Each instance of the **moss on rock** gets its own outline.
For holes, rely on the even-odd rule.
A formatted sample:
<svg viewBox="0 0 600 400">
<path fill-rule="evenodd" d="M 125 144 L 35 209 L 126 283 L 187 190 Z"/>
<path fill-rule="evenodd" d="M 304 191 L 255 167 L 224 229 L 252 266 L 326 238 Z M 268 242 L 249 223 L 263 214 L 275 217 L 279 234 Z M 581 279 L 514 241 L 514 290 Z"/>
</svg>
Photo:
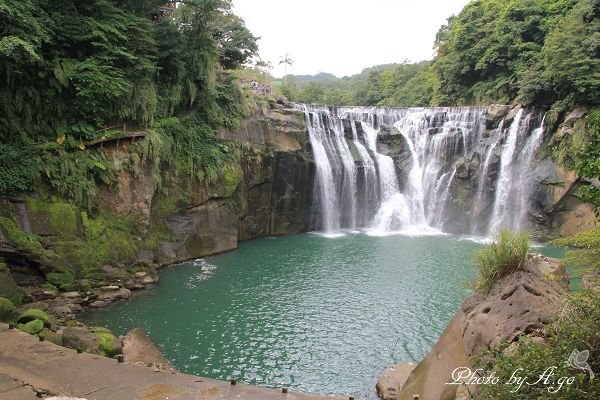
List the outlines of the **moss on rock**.
<svg viewBox="0 0 600 400">
<path fill-rule="evenodd" d="M 223 170 L 222 181 L 224 197 L 230 197 L 234 193 L 237 188 L 243 177 L 243 172 L 239 164 L 226 164 Z"/>
<path fill-rule="evenodd" d="M 69 291 L 76 290 L 78 287 L 73 288 L 75 277 L 69 270 L 64 272 L 52 272 L 47 274 L 46 278 L 50 284 L 64 291 Z"/>
<path fill-rule="evenodd" d="M 121 342 L 118 337 L 114 335 L 111 331 L 105 328 L 99 327 L 94 327 L 89 329 L 95 337 L 98 345 L 98 349 L 101 354 L 108 357 L 113 357 L 117 355 L 122 353 L 122 347 Z"/>
<path fill-rule="evenodd" d="M 36 320 L 41 320 L 44 325 L 49 327 L 51 323 L 48 314 L 42 310 L 33 308 L 23 312 L 18 318 L 17 322 L 21 324 L 25 324 L 31 321 Z"/>
<path fill-rule="evenodd" d="M 65 238 L 72 238 L 78 236 L 77 216 L 78 212 L 76 208 L 71 204 L 60 201 L 55 201 L 49 202 L 41 200 L 37 200 L 29 198 L 27 201 L 27 206 L 31 213 L 35 214 L 47 216 L 47 221 L 54 235 Z"/>
<path fill-rule="evenodd" d="M 0 297 L 0 321 L 8 321 L 12 319 L 14 314 L 15 306 L 12 301 L 6 298 L 2 297 Z"/>
<path fill-rule="evenodd" d="M 28 333 L 32 335 L 35 335 L 41 332 L 44 328 L 44 322 L 38 319 L 34 319 L 26 323 L 19 323 L 17 326 L 18 329 L 24 332 Z"/>
<path fill-rule="evenodd" d="M 95 354 L 99 354 L 95 336 L 86 328 L 80 327 L 69 327 L 64 329 L 63 334 L 63 345 L 68 348 L 77 349 L 88 353 Z"/>
<path fill-rule="evenodd" d="M 38 260 L 43 262 L 47 260 L 48 256 L 40 242 L 39 238 L 35 235 L 27 233 L 20 229 L 14 221 L 8 218 L 0 217 L 0 228 L 8 240 L 14 245 L 16 249 L 24 252 Z"/>
</svg>

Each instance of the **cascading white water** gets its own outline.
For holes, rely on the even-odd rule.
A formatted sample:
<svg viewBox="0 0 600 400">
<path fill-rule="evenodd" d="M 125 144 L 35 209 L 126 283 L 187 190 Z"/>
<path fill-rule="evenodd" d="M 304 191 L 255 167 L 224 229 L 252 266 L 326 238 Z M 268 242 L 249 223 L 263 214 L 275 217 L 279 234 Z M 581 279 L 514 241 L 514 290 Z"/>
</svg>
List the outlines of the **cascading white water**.
<svg viewBox="0 0 600 400">
<path fill-rule="evenodd" d="M 529 207 L 528 206 L 533 187 L 532 183 L 533 179 L 531 172 L 533 169 L 533 161 L 542 143 L 545 130 L 545 123 L 546 115 L 544 115 L 539 127 L 536 128 L 528 140 L 521 154 L 521 163 L 522 165 L 520 169 L 522 179 L 520 179 L 523 184 L 517 186 L 520 190 L 518 196 L 520 199 L 520 212 L 517 220 L 513 220 L 513 227 L 520 229 L 522 229 L 524 225 Z"/>
<path fill-rule="evenodd" d="M 476 218 L 471 219 L 470 230 L 471 234 L 478 234 L 481 230 L 477 223 L 479 218 L 485 210 L 482 207 L 487 203 L 484 201 L 485 191 L 488 187 L 487 182 L 489 179 L 488 173 L 491 164 L 492 158 L 495 154 L 495 150 L 500 143 L 504 133 L 504 119 L 502 119 L 492 135 L 492 143 L 488 148 L 480 170 L 477 186 L 477 190 L 474 203 L 475 209 L 475 214 Z"/>
<path fill-rule="evenodd" d="M 528 138 L 524 138 L 530 119 L 530 115 L 522 118 L 523 110 L 520 110 L 510 127 L 507 141 L 504 146 L 501 157 L 501 170 L 497 185 L 494 208 L 488 234 L 492 235 L 502 228 L 517 230 L 523 229 L 531 185 L 531 178 L 529 172 L 532 166 L 532 161 L 543 139 L 545 116 L 541 123 Z M 521 152 L 514 154 L 519 142 L 523 143 Z"/>
<path fill-rule="evenodd" d="M 510 198 L 513 185 L 513 158 L 517 144 L 518 134 L 520 131 L 523 113 L 523 109 L 520 109 L 511 124 L 506 142 L 503 147 L 501 155 L 500 173 L 497 184 L 494 207 L 490 224 L 490 232 L 494 233 L 502 226 L 509 212 Z"/>
<path fill-rule="evenodd" d="M 529 179 L 529 172 L 543 136 L 543 123 L 533 131 L 529 131 L 530 122 L 538 112 L 519 110 L 507 130 L 503 120 L 494 131 L 486 130 L 486 109 L 481 107 L 400 109 L 368 107 L 326 107 L 301 105 L 296 107 L 304 110 L 317 169 L 316 191 L 322 230 L 329 233 L 344 230 L 365 229 L 374 235 L 400 231 L 435 233 L 448 230 L 465 233 L 485 234 L 501 227 L 521 228 L 527 213 L 529 191 L 515 182 Z M 393 150 L 384 150 L 386 140 L 396 146 Z M 499 171 L 492 167 L 494 158 L 499 159 Z M 384 129 L 386 139 L 382 139 Z"/>
<path fill-rule="evenodd" d="M 326 132 L 322 126 L 321 121 L 318 115 L 313 118 L 308 114 L 306 114 L 306 122 L 310 132 L 313 155 L 317 166 L 317 175 L 316 179 L 319 190 L 322 226 L 325 231 L 330 232 L 340 229 L 339 212 L 339 208 L 337 204 L 337 191 L 334 184 L 333 169 L 324 144 L 328 142 L 325 138 Z"/>
</svg>

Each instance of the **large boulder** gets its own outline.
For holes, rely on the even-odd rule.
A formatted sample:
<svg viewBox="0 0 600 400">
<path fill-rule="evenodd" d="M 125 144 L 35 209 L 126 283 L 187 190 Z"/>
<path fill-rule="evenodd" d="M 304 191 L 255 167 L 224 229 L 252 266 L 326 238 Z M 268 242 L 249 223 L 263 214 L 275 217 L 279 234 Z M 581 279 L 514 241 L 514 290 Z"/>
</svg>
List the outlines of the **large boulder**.
<svg viewBox="0 0 600 400">
<path fill-rule="evenodd" d="M 491 349 L 499 348 L 502 344 L 514 341 L 520 335 L 530 333 L 552 321 L 567 291 L 565 287 L 527 271 L 519 271 L 501 280 L 502 284 L 494 287 L 488 296 L 475 295 L 463 303 L 462 309 L 466 314 L 463 338 L 466 353 L 470 356 L 479 356 Z"/>
<path fill-rule="evenodd" d="M 502 119 L 506 116 L 510 109 L 510 106 L 506 105 L 501 105 L 493 104 L 488 107 L 486 114 L 486 129 L 492 129 L 496 128 Z"/>
<path fill-rule="evenodd" d="M 87 328 L 83 327 L 68 327 L 63 330 L 62 340 L 65 347 L 76 349 L 89 353 L 103 355 L 108 357 L 112 357 L 122 352 L 122 345 L 118 337 L 108 330 L 104 328 L 98 327 Z"/>
<path fill-rule="evenodd" d="M 128 299 L 131 295 L 131 291 L 126 288 L 120 288 L 118 287 L 114 290 L 104 291 L 97 295 L 96 299 L 90 303 L 90 307 L 95 308 L 101 308 L 118 300 L 123 300 Z"/>
<path fill-rule="evenodd" d="M 93 327 L 89 330 L 95 337 L 98 348 L 99 353 L 105 356 L 109 357 L 113 357 L 117 355 L 122 353 L 122 344 L 119 338 L 115 335 L 109 330 L 105 328 L 99 327 Z"/>
<path fill-rule="evenodd" d="M 82 351 L 93 354 L 99 354 L 98 346 L 96 341 L 96 337 L 86 328 L 80 327 L 68 327 L 63 330 L 63 345 L 66 347 Z"/>
</svg>

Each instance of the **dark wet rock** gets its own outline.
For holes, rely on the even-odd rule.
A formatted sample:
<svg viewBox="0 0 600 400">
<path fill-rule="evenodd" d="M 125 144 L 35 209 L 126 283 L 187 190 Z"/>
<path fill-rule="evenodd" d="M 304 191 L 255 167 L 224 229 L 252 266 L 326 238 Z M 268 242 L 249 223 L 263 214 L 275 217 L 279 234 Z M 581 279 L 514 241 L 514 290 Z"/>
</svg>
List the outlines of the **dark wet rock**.
<svg viewBox="0 0 600 400">
<path fill-rule="evenodd" d="M 478 152 L 474 152 L 469 162 L 468 169 L 468 178 L 473 180 L 474 179 L 478 176 L 478 172 L 481 166 L 481 156 Z"/>
<path fill-rule="evenodd" d="M 457 161 L 456 166 L 456 177 L 460 179 L 468 179 L 469 175 L 468 171 L 469 167 L 467 162 L 464 157 L 462 157 Z"/>
<path fill-rule="evenodd" d="M 488 107 L 486 114 L 486 129 L 495 129 L 503 118 L 507 115 L 511 107 L 507 105 L 501 105 L 493 104 Z"/>
<path fill-rule="evenodd" d="M 505 119 L 505 124 L 510 124 L 514 120 L 518 113 L 522 108 L 523 107 L 519 104 L 517 104 L 510 109 L 506 115 L 504 121 Z"/>
<path fill-rule="evenodd" d="M 54 289 L 44 288 L 35 288 L 30 294 L 31 298 L 35 301 L 48 300 L 56 298 L 58 294 L 58 291 Z"/>
<path fill-rule="evenodd" d="M 128 299 L 131 295 L 131 291 L 126 288 L 118 288 L 117 290 L 113 290 L 106 292 L 99 293 L 88 306 L 95 308 L 101 308 L 106 306 L 116 301 Z"/>
</svg>

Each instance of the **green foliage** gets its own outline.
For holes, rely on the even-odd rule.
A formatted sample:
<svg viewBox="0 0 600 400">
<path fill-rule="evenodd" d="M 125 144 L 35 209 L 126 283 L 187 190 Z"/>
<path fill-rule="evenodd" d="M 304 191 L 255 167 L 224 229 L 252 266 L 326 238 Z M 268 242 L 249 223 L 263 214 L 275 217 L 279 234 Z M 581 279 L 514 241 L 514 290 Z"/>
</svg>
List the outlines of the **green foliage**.
<svg viewBox="0 0 600 400">
<path fill-rule="evenodd" d="M 238 68 L 257 53 L 256 39 L 248 30 L 241 19 L 232 13 L 230 1 L 224 0 L 189 0 L 180 5 L 172 16 L 159 17 L 160 1 L 124 1 L 96 0 L 85 2 L 70 0 L 53 1 L 1 0 L 0 6 L 0 78 L 4 83 L 0 89 L 0 141 L 5 143 L 24 136 L 40 143 L 65 134 L 74 136 L 75 140 L 93 139 L 100 134 L 100 128 L 124 121 L 135 121 L 142 128 L 150 127 L 157 116 L 162 118 L 197 107 L 222 108 L 227 115 L 230 107 L 239 106 L 239 99 L 221 88 L 216 88 L 219 64 L 225 68 Z M 0 158 L 0 176 L 8 175 L 13 185 L 1 189 L 3 193 L 22 191 L 31 187 L 30 174 L 17 174 L 12 171 L 3 171 L 4 162 Z M 72 130 L 68 127 L 86 125 L 86 130 Z"/>
<path fill-rule="evenodd" d="M 576 170 L 583 182 L 580 191 L 583 200 L 591 204 L 594 208 L 596 215 L 600 215 L 600 188 L 597 183 L 591 181 L 600 179 L 600 110 L 596 110 L 588 116 L 588 126 L 585 145 L 581 146 L 576 152 L 576 156 L 579 161 L 576 166 Z"/>
<path fill-rule="evenodd" d="M 304 103 L 338 105 L 366 105 L 392 107 L 425 106 L 431 104 L 434 82 L 434 76 L 430 66 L 430 62 L 410 63 L 406 62 L 402 64 L 392 64 L 368 68 L 359 74 L 350 77 L 338 78 L 330 74 L 318 74 L 314 76 L 289 76 L 286 83 L 282 88 L 283 93 L 291 100 Z"/>
<path fill-rule="evenodd" d="M 200 116 L 194 115 L 183 121 L 176 118 L 162 120 L 157 125 L 158 132 L 162 134 L 165 142 L 173 143 L 172 154 L 169 158 L 175 162 L 176 171 L 195 177 L 200 181 L 209 182 L 214 182 L 220 174 L 225 163 L 233 158 L 230 148 L 217 140 L 215 129 L 204 122 Z"/>
<path fill-rule="evenodd" d="M 542 51 L 544 72 L 543 76 L 550 84 L 552 88 L 559 98 L 569 98 L 576 103 L 583 103 L 598 104 L 600 100 L 600 14 L 597 0 L 580 0 L 548 35 Z"/>
<path fill-rule="evenodd" d="M 70 152 L 60 148 L 52 152 L 44 152 L 40 157 L 43 168 L 42 172 L 52 188 L 62 197 L 71 200 L 76 204 L 88 209 L 92 207 L 97 188 L 97 182 L 110 183 L 114 178 L 113 172 L 105 158 L 103 153 L 94 150 Z"/>
<path fill-rule="evenodd" d="M 215 20 L 212 29 L 212 36 L 220 45 L 220 62 L 223 67 L 227 69 L 234 69 L 238 68 L 258 52 L 257 38 L 247 29 L 242 19 L 235 15 L 227 13 L 219 15 Z"/>
<path fill-rule="evenodd" d="M 71 287 L 75 279 L 74 275 L 70 272 L 53 272 L 47 274 L 46 277 L 47 281 L 52 285 L 58 288 L 63 290 L 67 289 Z"/>
<path fill-rule="evenodd" d="M 584 232 L 579 233 L 569 237 L 556 239 L 551 243 L 554 245 L 572 248 L 567 251 L 565 257 L 562 261 L 565 264 L 576 268 L 580 271 L 590 269 L 600 273 L 600 228 L 596 227 Z"/>
<path fill-rule="evenodd" d="M 0 193 L 13 194 L 31 191 L 34 181 L 39 175 L 39 167 L 34 157 L 31 157 L 32 151 L 32 146 L 24 144 L 16 146 L 0 143 Z"/>
<path fill-rule="evenodd" d="M 69 135 L 63 144 L 51 143 L 40 145 L 33 145 L 27 140 L 10 143 L 0 143 L 0 194 L 12 194 L 30 191 L 35 186 L 39 186 L 43 182 L 47 182 L 61 197 L 71 200 L 76 204 L 85 208 L 91 208 L 96 193 L 97 183 L 111 183 L 114 178 L 114 172 L 101 150 L 89 150 L 83 151 L 78 147 L 82 144 Z"/>
<path fill-rule="evenodd" d="M 594 372 L 600 371 L 600 336 L 596 333 L 600 332 L 600 293 L 595 291 L 584 291 L 571 294 L 563 306 L 558 320 L 545 328 L 545 342 L 541 343 L 524 336 L 515 344 L 516 348 L 505 352 L 499 351 L 491 357 L 492 363 L 483 366 L 489 373 L 494 372 L 501 383 L 508 382 L 514 372 L 520 367 L 519 376 L 527 376 L 529 384 L 523 384 L 518 392 L 515 385 L 479 385 L 480 391 L 477 398 L 495 400 L 542 399 L 576 400 L 600 398 L 600 381 L 596 378 L 591 380 L 587 371 L 575 367 L 567 361 L 574 350 L 590 352 L 586 361 Z M 535 383 L 548 367 L 556 367 L 554 376 L 550 378 L 554 383 L 545 385 L 541 382 Z M 561 377 L 575 377 L 572 384 L 564 383 L 556 393 L 549 393 L 548 389 L 552 386 L 554 391 L 559 388 L 557 380 Z"/>
<path fill-rule="evenodd" d="M 524 265 L 529 248 L 529 240 L 527 234 L 523 233 L 514 233 L 507 230 L 501 230 L 494 238 L 493 242 L 476 254 L 474 261 L 478 269 L 478 277 L 474 285 L 476 290 L 480 290 L 487 293 L 492 289 L 494 283 L 498 280 L 519 270 Z"/>
<path fill-rule="evenodd" d="M 515 0 L 508 2 L 500 0 L 479 0 L 470 3 L 455 17 L 449 18 L 447 26 L 442 27 L 437 36 L 436 45 L 438 53 L 433 64 L 438 82 L 435 89 L 433 104 L 484 104 L 492 102 L 507 103 L 516 99 L 527 104 L 552 102 L 566 98 L 570 102 L 598 102 L 600 98 L 600 65 L 598 61 L 598 14 L 594 7 L 595 0 Z"/>
</svg>

